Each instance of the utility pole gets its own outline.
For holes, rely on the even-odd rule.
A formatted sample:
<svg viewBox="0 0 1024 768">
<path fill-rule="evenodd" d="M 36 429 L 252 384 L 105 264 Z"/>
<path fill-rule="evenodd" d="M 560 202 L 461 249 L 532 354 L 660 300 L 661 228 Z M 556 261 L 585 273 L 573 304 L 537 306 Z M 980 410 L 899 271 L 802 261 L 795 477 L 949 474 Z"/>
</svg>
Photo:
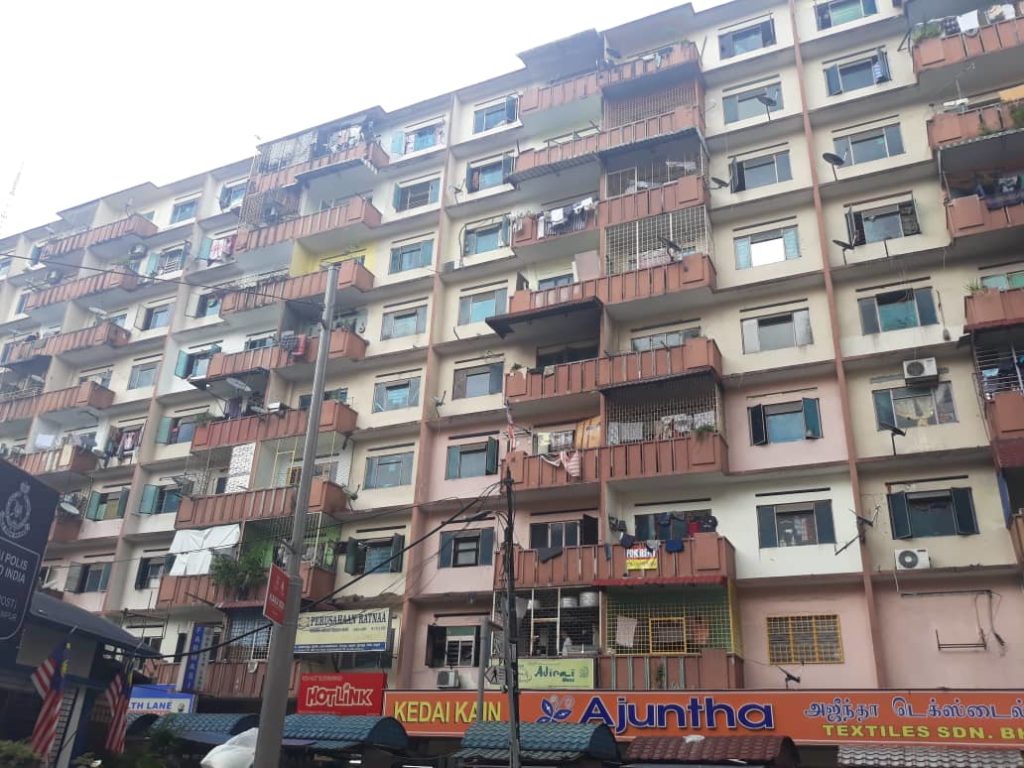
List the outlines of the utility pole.
<svg viewBox="0 0 1024 768">
<path fill-rule="evenodd" d="M 513 482 L 510 470 L 507 466 L 504 482 L 507 504 L 507 516 L 503 549 L 506 589 L 504 640 L 505 679 L 508 694 L 509 708 L 510 742 L 509 746 L 510 768 L 521 768 L 518 668 L 518 622 L 515 598 L 514 548 L 514 519 Z"/>
<path fill-rule="evenodd" d="M 339 270 L 337 265 L 331 265 L 326 272 L 328 282 L 323 311 L 303 453 L 301 469 L 294 513 L 291 542 L 287 558 L 287 572 L 289 583 L 283 624 L 273 626 L 263 689 L 258 735 L 253 768 L 278 768 L 280 764 L 284 725 L 301 597 L 301 583 L 300 564 L 305 541 L 306 518 L 315 464 L 319 422 L 323 396 Z"/>
<path fill-rule="evenodd" d="M 480 670 L 478 677 L 477 700 L 476 722 L 484 722 L 485 689 L 485 675 L 491 661 L 492 627 L 493 623 L 489 615 L 482 623 L 481 634 Z"/>
</svg>

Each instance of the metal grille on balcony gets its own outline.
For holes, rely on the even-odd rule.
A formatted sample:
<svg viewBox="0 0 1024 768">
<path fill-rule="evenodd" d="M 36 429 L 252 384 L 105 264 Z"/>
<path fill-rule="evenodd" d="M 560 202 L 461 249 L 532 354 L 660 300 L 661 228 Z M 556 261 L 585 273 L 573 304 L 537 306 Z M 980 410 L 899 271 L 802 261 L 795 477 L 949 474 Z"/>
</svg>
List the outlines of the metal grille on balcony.
<svg viewBox="0 0 1024 768">
<path fill-rule="evenodd" d="M 716 432 L 722 422 L 717 384 L 711 376 L 703 375 L 679 381 L 634 386 L 618 391 L 608 391 L 606 411 L 607 424 L 606 443 L 610 445 L 685 437 L 695 434 L 699 438 L 704 432 Z"/>
<path fill-rule="evenodd" d="M 568 588 L 522 590 L 516 593 L 519 624 L 518 646 L 520 657 L 590 656 L 596 655 L 600 648 L 600 593 L 592 589 Z M 494 620 L 501 625 L 504 593 L 495 593 Z M 495 648 L 500 650 L 502 639 L 500 633 L 496 633 Z"/>
<path fill-rule="evenodd" d="M 670 183 L 686 176 L 704 175 L 704 153 L 696 153 L 681 153 L 677 156 L 653 158 L 648 161 L 630 167 L 608 172 L 606 184 L 606 197 L 610 198 L 654 188 Z"/>
<path fill-rule="evenodd" d="M 225 661 L 241 662 L 253 660 L 263 660 L 268 659 L 271 630 L 261 612 L 257 610 L 245 610 L 231 613 L 229 619 L 230 623 L 227 634 L 229 640 L 241 639 L 225 647 L 223 657 Z"/>
<path fill-rule="evenodd" d="M 685 255 L 693 253 L 711 253 L 710 230 L 707 211 L 704 206 L 695 206 L 635 221 L 608 227 L 606 231 L 605 268 L 608 276 L 667 264 L 681 260 Z"/>
<path fill-rule="evenodd" d="M 604 111 L 603 124 L 606 129 L 639 121 L 654 116 L 665 114 L 680 106 L 698 104 L 696 84 L 693 80 L 687 80 L 670 86 L 638 95 L 632 95 L 627 98 L 617 99 L 606 98 L 604 102 Z"/>
<path fill-rule="evenodd" d="M 638 655 L 657 654 L 674 655 L 697 654 L 706 648 L 718 648 L 735 653 L 739 653 L 738 625 L 735 614 L 735 600 L 730 587 L 690 587 L 673 595 L 645 594 L 642 600 L 632 593 L 610 590 L 607 596 L 607 622 L 605 645 L 608 652 L 618 655 Z"/>
<path fill-rule="evenodd" d="M 253 228 L 272 225 L 298 217 L 300 213 L 300 190 L 275 188 L 268 191 L 245 196 L 240 213 L 240 224 Z"/>
<path fill-rule="evenodd" d="M 296 136 L 275 142 L 261 151 L 257 163 L 257 169 L 260 174 L 275 171 L 299 163 L 304 162 L 310 158 L 317 142 L 318 130 L 310 130 Z"/>
<path fill-rule="evenodd" d="M 243 555 L 252 552 L 260 552 L 268 562 L 277 550 L 280 555 L 284 552 L 285 543 L 291 539 L 293 517 L 277 517 L 246 523 L 241 543 Z M 307 516 L 305 539 L 305 548 L 301 561 L 331 571 L 336 563 L 335 544 L 339 539 L 340 533 L 338 524 L 328 519 L 321 513 L 313 513 Z"/>
<path fill-rule="evenodd" d="M 1024 363 L 1024 331 L 1016 330 L 981 335 L 975 342 L 974 351 L 976 375 L 980 394 L 984 399 L 990 399 L 996 392 L 1011 391 L 1024 392 L 1024 372 L 1021 367 Z"/>
</svg>

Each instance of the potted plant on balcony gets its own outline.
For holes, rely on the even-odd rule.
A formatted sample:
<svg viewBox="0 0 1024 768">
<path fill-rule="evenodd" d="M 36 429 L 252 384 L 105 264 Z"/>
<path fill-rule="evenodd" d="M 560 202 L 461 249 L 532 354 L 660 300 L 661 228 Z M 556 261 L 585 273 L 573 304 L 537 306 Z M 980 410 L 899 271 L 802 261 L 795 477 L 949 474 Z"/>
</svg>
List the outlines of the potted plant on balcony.
<svg viewBox="0 0 1024 768">
<path fill-rule="evenodd" d="M 1004 307 L 1002 293 L 999 289 L 985 287 L 976 281 L 966 286 L 971 298 L 967 304 L 967 324 L 972 325 L 983 325 L 998 321 L 1003 318 L 1005 312 Z"/>
<path fill-rule="evenodd" d="M 260 552 L 249 552 L 236 559 L 231 557 L 214 557 L 211 563 L 210 575 L 213 582 L 218 585 L 226 588 L 235 590 L 238 599 L 244 599 L 252 589 L 262 583 L 266 578 L 267 569 Z"/>
</svg>

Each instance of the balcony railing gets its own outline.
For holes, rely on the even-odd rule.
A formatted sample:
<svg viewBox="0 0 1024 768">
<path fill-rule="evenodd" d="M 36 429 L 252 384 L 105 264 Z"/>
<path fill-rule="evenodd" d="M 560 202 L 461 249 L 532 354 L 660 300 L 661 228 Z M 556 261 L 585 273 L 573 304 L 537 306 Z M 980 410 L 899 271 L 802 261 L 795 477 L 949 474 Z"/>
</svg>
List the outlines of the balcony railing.
<svg viewBox="0 0 1024 768">
<path fill-rule="evenodd" d="M 293 357 L 292 352 L 278 345 L 232 353 L 218 352 L 211 356 L 205 379 L 229 376 L 260 370 L 273 370 L 289 365 Z M 305 357 L 305 351 L 309 349 L 307 343 L 305 348 L 298 357 Z"/>
<path fill-rule="evenodd" d="M 522 119 L 527 122 L 533 115 L 568 104 L 599 96 L 600 92 L 597 72 L 591 72 L 553 84 L 531 87 L 524 92 L 519 103 L 519 112 Z"/>
<path fill-rule="evenodd" d="M 985 412 L 998 467 L 1015 468 L 1024 467 L 1024 392 L 1017 390 L 1004 390 L 989 395 L 985 403 Z"/>
<path fill-rule="evenodd" d="M 192 692 L 220 699 L 259 699 L 262 695 L 262 690 L 267 672 L 267 662 L 218 660 L 205 663 L 199 688 Z M 159 663 L 157 667 L 155 683 L 165 685 L 178 685 L 180 676 L 181 663 Z M 292 660 L 288 696 L 293 699 L 297 694 L 299 681 L 301 674 L 311 670 L 308 663 L 298 660 Z"/>
<path fill-rule="evenodd" d="M 79 249 L 86 248 L 114 241 L 124 237 L 133 235 L 140 238 L 150 237 L 158 232 L 159 228 L 152 222 L 137 213 L 132 216 L 98 227 L 61 238 L 45 245 L 42 252 L 42 259 L 51 258 L 70 253 Z"/>
<path fill-rule="evenodd" d="M 114 392 L 93 382 L 85 382 L 74 387 L 50 391 L 0 402 L 0 421 L 15 421 L 32 418 L 39 414 L 63 411 L 87 409 L 102 410 L 110 407 L 115 396 Z"/>
<path fill-rule="evenodd" d="M 704 648 L 699 653 L 690 655 L 646 655 L 642 656 L 602 655 L 597 657 L 597 689 L 629 691 L 724 690 L 740 689 L 744 687 L 743 660 L 740 656 L 722 649 Z"/>
<path fill-rule="evenodd" d="M 1024 324 L 1024 288 L 1016 288 L 1003 291 L 992 289 L 982 290 L 965 296 L 965 330 L 972 331 L 988 328 L 1005 327 Z"/>
<path fill-rule="evenodd" d="M 7 364 L 23 362 L 39 356 L 50 357 L 100 347 L 116 348 L 128 343 L 130 336 L 129 331 L 111 322 L 103 322 L 92 327 L 81 330 L 58 334 L 35 340 L 22 342 L 10 348 L 3 362 Z"/>
<path fill-rule="evenodd" d="M 631 83 L 640 79 L 685 67 L 693 67 L 695 74 L 700 68 L 700 55 L 697 46 L 689 41 L 680 41 L 654 51 L 602 68 L 598 73 L 598 80 L 601 87 L 606 89 L 617 85 Z"/>
<path fill-rule="evenodd" d="M 292 218 L 282 222 L 251 229 L 242 229 L 237 234 L 235 244 L 235 253 L 239 255 L 243 252 L 290 242 L 306 240 L 321 235 L 354 227 L 372 229 L 380 225 L 382 216 L 379 211 L 366 199 L 359 197 L 352 197 L 337 205 L 322 211 Z"/>
<path fill-rule="evenodd" d="M 251 589 L 242 591 L 216 584 L 210 575 L 193 576 L 164 576 L 159 587 L 156 608 L 162 610 L 192 606 L 198 603 L 208 603 L 221 607 L 238 607 L 256 605 L 264 602 L 266 591 L 266 582 Z M 300 568 L 302 583 L 302 598 L 307 599 L 318 599 L 326 595 L 334 589 L 335 577 L 334 570 L 303 562 Z"/>
<path fill-rule="evenodd" d="M 74 445 L 69 444 L 60 448 L 42 451 L 37 451 L 9 457 L 10 461 L 18 465 L 23 471 L 38 477 L 44 477 L 48 475 L 68 473 L 73 474 L 85 474 L 94 470 L 98 462 L 98 457 L 90 450 Z"/>
<path fill-rule="evenodd" d="M 526 215 L 517 221 L 513 231 L 512 246 L 519 256 L 523 251 L 550 242 L 564 243 L 569 237 L 586 233 L 595 233 L 597 228 L 597 214 L 599 207 L 596 194 L 572 204 L 542 211 L 540 214 Z"/>
<path fill-rule="evenodd" d="M 680 552 L 667 552 L 663 546 L 657 551 L 657 569 L 641 571 L 626 571 L 626 549 L 618 544 L 611 545 L 609 559 L 605 544 L 565 547 L 560 555 L 543 561 L 536 550 L 516 548 L 513 555 L 517 588 L 561 587 L 594 585 L 619 587 L 669 585 L 706 585 L 723 584 L 735 578 L 735 554 L 733 546 L 726 538 L 714 533 L 696 533 L 684 541 L 684 549 Z M 494 581 L 497 587 L 501 576 L 496 568 Z"/>
<path fill-rule="evenodd" d="M 697 175 L 686 175 L 671 182 L 655 187 L 638 191 L 602 201 L 598 213 L 598 223 L 601 228 L 638 220 L 695 206 L 703 206 L 707 199 L 704 177 Z"/>
<path fill-rule="evenodd" d="M 26 302 L 26 311 L 30 312 L 35 309 L 60 303 L 64 303 L 97 294 L 117 289 L 131 292 L 137 288 L 141 279 L 138 274 L 128 271 L 122 272 L 105 272 L 91 275 L 66 282 L 30 294 Z"/>
<path fill-rule="evenodd" d="M 696 105 L 682 105 L 667 113 L 595 132 L 565 141 L 554 142 L 541 149 L 528 149 L 521 152 L 516 159 L 513 180 L 518 181 L 557 171 L 593 160 L 600 153 L 637 146 L 646 142 L 693 130 L 704 133 L 703 109 Z"/>
<path fill-rule="evenodd" d="M 377 141 L 369 143 L 360 141 L 335 152 L 324 154 L 297 162 L 292 165 L 273 171 L 262 173 L 255 177 L 250 192 L 261 193 L 279 187 L 289 186 L 296 183 L 300 176 L 318 171 L 339 170 L 353 165 L 364 164 L 374 172 L 378 172 L 389 164 L 389 157 Z"/>
<path fill-rule="evenodd" d="M 306 433 L 308 414 L 305 410 L 289 410 L 280 414 L 258 415 L 203 423 L 196 427 L 191 444 L 193 452 L 279 439 L 297 437 Z M 318 432 L 351 433 L 356 429 L 357 413 L 343 402 L 327 401 L 322 404 Z"/>
<path fill-rule="evenodd" d="M 324 296 L 327 285 L 327 272 L 324 270 L 313 273 L 289 278 L 272 279 L 249 287 L 229 291 L 223 298 L 220 306 L 221 315 L 252 310 L 282 301 L 309 299 Z M 365 292 L 371 290 L 374 284 L 374 274 L 354 259 L 339 264 L 338 288 L 339 292 L 353 289 L 359 292 Z"/>
<path fill-rule="evenodd" d="M 692 436 L 665 440 L 647 440 L 626 444 L 584 449 L 577 451 L 580 464 L 578 476 L 571 475 L 566 467 L 554 463 L 547 457 L 517 451 L 508 455 L 505 460 L 519 488 L 525 490 L 554 488 L 589 483 L 669 477 L 694 473 L 727 471 L 727 447 L 723 437 L 716 433 L 699 433 Z"/>
<path fill-rule="evenodd" d="M 505 381 L 505 395 L 511 403 L 571 395 L 603 388 L 642 382 L 711 370 L 720 375 L 722 363 L 721 354 L 715 341 L 701 337 L 687 340 L 683 345 L 637 352 L 632 352 L 551 366 L 549 370 L 507 373 Z"/>
<path fill-rule="evenodd" d="M 1024 119 L 1015 116 L 1024 114 L 1024 101 L 989 105 L 964 112 L 944 112 L 936 114 L 928 120 L 927 127 L 930 147 L 935 150 L 954 144 L 982 137 L 996 136 L 1006 131 L 1024 128 Z"/>
<path fill-rule="evenodd" d="M 274 518 L 287 517 L 293 515 L 298 490 L 298 486 L 284 486 L 213 495 L 191 497 L 183 499 L 176 515 L 175 528 L 204 528 Z M 312 513 L 321 512 L 337 518 L 349 509 L 349 499 L 345 489 L 331 481 L 315 478 L 312 485 L 308 509 Z"/>
<path fill-rule="evenodd" d="M 1021 47 L 1024 43 L 1024 19 L 1017 18 L 983 26 L 971 34 L 961 34 L 943 37 L 937 35 L 918 40 L 913 47 L 913 60 L 915 73 L 919 73 L 959 64 L 995 53 Z M 935 20 L 924 26 L 929 27 L 941 33 L 941 21 Z M 978 13 L 984 17 L 983 10 Z"/>
<path fill-rule="evenodd" d="M 952 198 L 946 205 L 947 225 L 952 238 L 995 232 L 1024 226 L 1024 191 L 1022 197 L 1015 200 L 998 198 L 993 196 L 970 195 Z"/>
</svg>

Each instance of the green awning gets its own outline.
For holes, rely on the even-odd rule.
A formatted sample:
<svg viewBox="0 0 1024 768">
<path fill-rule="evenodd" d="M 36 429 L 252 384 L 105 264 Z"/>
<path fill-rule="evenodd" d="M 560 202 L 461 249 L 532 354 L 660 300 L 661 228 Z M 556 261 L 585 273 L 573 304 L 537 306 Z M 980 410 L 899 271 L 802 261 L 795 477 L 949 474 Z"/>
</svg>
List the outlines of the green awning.
<svg viewBox="0 0 1024 768">
<path fill-rule="evenodd" d="M 181 713 L 164 715 L 152 723 L 147 732 L 150 737 L 154 732 L 166 730 L 182 740 L 205 744 L 222 744 L 232 736 L 259 726 L 259 716 L 254 714 Z"/>
<path fill-rule="evenodd" d="M 391 717 L 319 715 L 309 714 L 292 714 L 285 718 L 284 739 L 309 742 L 309 747 L 326 751 L 347 751 L 371 746 L 393 751 L 404 751 L 408 745 L 408 738 L 404 728 L 399 721 Z"/>
<path fill-rule="evenodd" d="M 530 763 L 571 762 L 585 757 L 605 761 L 620 762 L 619 750 L 613 734 L 607 726 L 595 724 L 547 723 L 520 723 L 521 758 Z M 468 761 L 508 761 L 509 726 L 508 722 L 483 722 L 470 725 L 455 756 Z"/>
</svg>

